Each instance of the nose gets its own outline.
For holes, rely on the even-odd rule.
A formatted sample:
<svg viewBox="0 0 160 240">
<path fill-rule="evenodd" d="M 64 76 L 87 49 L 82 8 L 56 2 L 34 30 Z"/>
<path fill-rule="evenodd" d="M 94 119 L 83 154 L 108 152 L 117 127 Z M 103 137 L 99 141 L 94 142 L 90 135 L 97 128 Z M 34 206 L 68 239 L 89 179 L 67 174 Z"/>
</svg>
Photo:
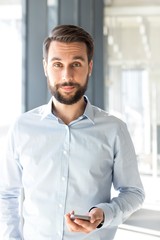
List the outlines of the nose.
<svg viewBox="0 0 160 240">
<path fill-rule="evenodd" d="M 66 66 L 63 70 L 62 76 L 62 80 L 65 81 L 72 81 L 73 79 L 73 72 L 71 68 L 67 67 Z"/>
</svg>

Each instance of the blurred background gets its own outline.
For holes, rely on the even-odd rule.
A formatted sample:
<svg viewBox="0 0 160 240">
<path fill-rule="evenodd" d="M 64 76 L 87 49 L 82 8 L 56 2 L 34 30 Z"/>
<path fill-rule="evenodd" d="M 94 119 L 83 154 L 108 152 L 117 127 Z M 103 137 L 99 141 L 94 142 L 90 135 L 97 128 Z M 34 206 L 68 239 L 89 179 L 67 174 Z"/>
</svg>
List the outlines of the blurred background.
<svg viewBox="0 0 160 240">
<path fill-rule="evenodd" d="M 17 116 L 23 112 L 48 102 L 50 96 L 48 92 L 42 65 L 42 44 L 44 39 L 52 28 L 59 24 L 75 24 L 81 26 L 91 33 L 95 42 L 94 70 L 90 80 L 87 95 L 92 103 L 108 111 L 126 122 L 132 138 L 136 151 L 138 161 L 139 169 L 146 194 L 145 202 L 142 209 L 133 214 L 130 219 L 120 226 L 115 240 L 128 239 L 141 240 L 160 239 L 160 193 L 159 189 L 160 183 L 160 47 L 159 43 L 160 35 L 160 0 L 64 0 L 0 0 L 0 109 L 1 113 L 0 118 L 0 158 L 4 157 L 4 153 L 6 137 L 9 128 Z"/>
</svg>

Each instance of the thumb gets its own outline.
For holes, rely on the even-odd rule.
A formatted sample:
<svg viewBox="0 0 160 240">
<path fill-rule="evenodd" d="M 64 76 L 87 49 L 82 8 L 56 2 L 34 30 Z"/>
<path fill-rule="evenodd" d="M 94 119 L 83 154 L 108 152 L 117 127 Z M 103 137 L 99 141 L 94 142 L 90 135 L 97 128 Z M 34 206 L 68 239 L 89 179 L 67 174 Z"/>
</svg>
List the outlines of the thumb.
<svg viewBox="0 0 160 240">
<path fill-rule="evenodd" d="M 91 218 L 90 222 L 93 223 L 96 221 L 99 222 L 103 221 L 104 217 L 104 214 L 102 209 L 98 208 L 95 208 L 91 210 L 90 214 L 89 214 Z"/>
</svg>

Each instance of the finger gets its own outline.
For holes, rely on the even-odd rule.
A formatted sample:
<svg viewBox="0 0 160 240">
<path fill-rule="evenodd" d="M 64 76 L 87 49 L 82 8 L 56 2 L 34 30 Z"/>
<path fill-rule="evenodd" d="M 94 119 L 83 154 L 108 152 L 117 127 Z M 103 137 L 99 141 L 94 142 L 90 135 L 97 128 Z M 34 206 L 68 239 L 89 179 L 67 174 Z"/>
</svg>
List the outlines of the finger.
<svg viewBox="0 0 160 240">
<path fill-rule="evenodd" d="M 75 232 L 86 232 L 84 228 L 80 225 L 76 223 L 75 224 L 75 220 L 74 222 L 73 220 L 71 224 L 68 224 L 68 227 L 70 231 Z"/>
<path fill-rule="evenodd" d="M 97 224 L 97 221 L 96 221 L 93 223 L 89 222 L 91 221 L 86 221 L 78 219 L 75 219 L 74 222 L 80 226 L 81 226 L 81 227 L 83 231 L 83 232 L 87 233 L 93 230 L 98 226 L 96 225 L 99 225 L 99 221 Z"/>
<path fill-rule="evenodd" d="M 69 213 L 65 215 L 66 223 L 69 230 L 73 232 L 73 231 L 76 232 L 84 232 L 84 231 L 83 227 L 79 225 L 76 223 L 75 224 L 75 220 L 73 221 L 70 217 L 72 213 L 75 213 L 73 212 L 71 213 Z"/>
<path fill-rule="evenodd" d="M 72 221 L 70 217 L 71 215 L 71 213 L 69 213 L 65 215 L 65 217 L 67 224 L 72 224 L 73 221 Z"/>
</svg>

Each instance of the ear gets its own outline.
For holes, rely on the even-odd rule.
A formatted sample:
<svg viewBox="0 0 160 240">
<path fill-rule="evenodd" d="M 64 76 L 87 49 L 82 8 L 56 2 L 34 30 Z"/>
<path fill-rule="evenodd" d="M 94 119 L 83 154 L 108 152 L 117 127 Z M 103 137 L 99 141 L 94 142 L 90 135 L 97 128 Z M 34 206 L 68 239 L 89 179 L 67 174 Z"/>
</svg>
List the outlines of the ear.
<svg viewBox="0 0 160 240">
<path fill-rule="evenodd" d="M 93 64 L 93 60 L 91 60 L 89 64 L 89 76 L 91 76 L 92 72 Z"/>
<path fill-rule="evenodd" d="M 48 76 L 47 73 L 47 63 L 45 59 L 43 59 L 43 63 L 44 73 L 46 77 Z"/>
</svg>

